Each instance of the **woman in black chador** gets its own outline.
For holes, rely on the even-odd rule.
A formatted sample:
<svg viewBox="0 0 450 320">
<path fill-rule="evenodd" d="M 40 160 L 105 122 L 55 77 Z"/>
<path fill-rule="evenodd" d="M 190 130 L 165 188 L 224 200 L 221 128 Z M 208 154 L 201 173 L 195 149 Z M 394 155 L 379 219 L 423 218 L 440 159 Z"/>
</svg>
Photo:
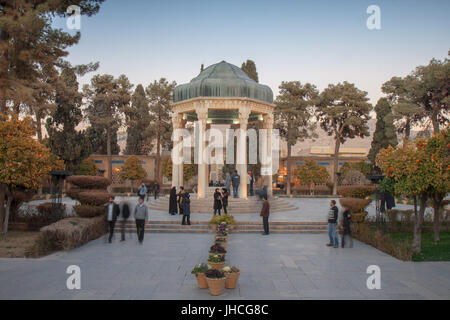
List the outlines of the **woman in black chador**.
<svg viewBox="0 0 450 320">
<path fill-rule="evenodd" d="M 178 213 L 178 207 L 177 198 L 176 187 L 172 187 L 171 191 L 170 189 L 169 207 L 169 213 L 172 215 L 174 215 Z"/>
<path fill-rule="evenodd" d="M 182 195 L 184 199 L 183 200 L 182 204 L 183 208 L 183 214 L 182 225 L 191 225 L 190 218 L 190 196 L 188 192 L 187 192 Z M 187 218 L 187 222 L 186 220 Z"/>
<path fill-rule="evenodd" d="M 214 214 L 215 216 L 217 212 L 219 216 L 221 214 L 220 210 L 222 209 L 222 204 L 221 199 L 222 201 L 222 196 L 218 188 L 215 189 L 214 198 Z"/>
</svg>

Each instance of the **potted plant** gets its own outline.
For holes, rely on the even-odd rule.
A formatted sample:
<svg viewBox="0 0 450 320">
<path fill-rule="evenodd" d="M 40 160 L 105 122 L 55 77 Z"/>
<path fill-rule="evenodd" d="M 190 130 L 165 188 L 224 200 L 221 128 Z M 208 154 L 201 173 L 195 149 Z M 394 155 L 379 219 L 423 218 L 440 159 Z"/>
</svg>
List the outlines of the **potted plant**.
<svg viewBox="0 0 450 320">
<path fill-rule="evenodd" d="M 215 255 L 210 255 L 208 259 L 208 265 L 217 270 L 221 270 L 223 267 L 225 263 L 225 257 L 221 255 L 213 254 Z"/>
<path fill-rule="evenodd" d="M 227 238 L 218 236 L 216 236 L 215 241 L 215 243 L 220 245 L 225 249 L 227 249 Z"/>
<path fill-rule="evenodd" d="M 359 223 L 363 222 L 368 213 L 363 209 L 372 201 L 367 199 L 351 198 L 341 198 L 339 201 L 342 207 L 346 207 L 351 210 L 351 218 L 352 222 Z"/>
<path fill-rule="evenodd" d="M 234 289 L 236 286 L 236 284 L 240 274 L 240 270 L 236 267 L 235 266 L 231 267 L 227 266 L 222 269 L 226 276 L 225 284 L 225 288 L 230 289 Z"/>
<path fill-rule="evenodd" d="M 219 244 L 214 244 L 214 245 L 210 247 L 209 255 L 218 255 L 225 256 L 225 255 L 227 251 Z"/>
<path fill-rule="evenodd" d="M 223 223 L 218 226 L 216 235 L 223 237 L 227 237 L 228 236 L 228 232 L 226 224 Z"/>
<path fill-rule="evenodd" d="M 202 289 L 208 288 L 208 284 L 206 280 L 205 273 L 209 269 L 207 264 L 203 263 L 202 264 L 198 264 L 192 269 L 191 273 L 195 275 L 197 279 L 199 288 Z"/>
<path fill-rule="evenodd" d="M 222 271 L 214 269 L 211 269 L 207 271 L 206 270 L 205 275 L 211 295 L 216 296 L 222 294 L 222 291 L 225 285 L 226 276 L 225 275 Z"/>
<path fill-rule="evenodd" d="M 226 228 L 230 228 L 232 224 L 235 224 L 235 220 L 233 216 L 229 214 L 226 214 L 222 215 L 217 215 L 210 219 L 209 224 L 214 228 L 212 229 L 217 230 L 220 224 L 221 225 L 223 223 L 228 227 Z"/>
</svg>

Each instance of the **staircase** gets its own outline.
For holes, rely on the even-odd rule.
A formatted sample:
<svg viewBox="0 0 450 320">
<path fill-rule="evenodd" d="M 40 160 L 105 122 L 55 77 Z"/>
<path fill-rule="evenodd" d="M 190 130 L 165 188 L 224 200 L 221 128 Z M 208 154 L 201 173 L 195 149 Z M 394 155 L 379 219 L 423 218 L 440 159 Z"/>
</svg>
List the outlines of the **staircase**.
<svg viewBox="0 0 450 320">
<path fill-rule="evenodd" d="M 196 221 L 191 223 L 191 225 L 181 225 L 181 216 L 179 221 L 170 220 L 166 221 L 150 221 L 145 225 L 145 233 L 215 233 L 215 231 L 206 221 L 202 222 Z M 270 222 L 270 233 L 289 234 L 312 234 L 327 233 L 327 222 Z M 263 230 L 262 222 L 238 222 L 232 226 L 230 233 L 261 233 Z M 134 221 L 126 222 L 125 228 L 125 232 L 136 232 L 136 229 Z M 115 232 L 120 232 L 122 227 L 119 220 L 116 225 Z"/>
<path fill-rule="evenodd" d="M 262 206 L 262 201 L 258 197 L 254 196 L 247 199 L 233 198 L 229 197 L 227 210 L 229 214 L 252 213 L 259 213 Z M 201 199 L 197 199 L 195 194 L 191 194 L 191 205 L 190 203 L 191 213 L 213 213 L 213 197 Z M 271 213 L 272 212 L 283 212 L 296 210 L 297 208 L 293 206 L 285 200 L 275 197 L 269 199 Z M 164 197 L 161 197 L 157 200 L 151 200 L 149 206 L 150 209 L 168 212 L 169 204 L 169 200 L 168 195 Z"/>
</svg>

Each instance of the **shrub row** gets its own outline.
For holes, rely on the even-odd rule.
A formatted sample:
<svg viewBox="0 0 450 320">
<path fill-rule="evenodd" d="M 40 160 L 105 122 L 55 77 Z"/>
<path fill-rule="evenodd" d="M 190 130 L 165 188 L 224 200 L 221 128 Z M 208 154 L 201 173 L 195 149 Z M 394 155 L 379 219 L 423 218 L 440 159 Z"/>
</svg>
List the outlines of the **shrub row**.
<svg viewBox="0 0 450 320">
<path fill-rule="evenodd" d="M 362 185 L 360 186 L 338 186 L 337 191 L 338 195 L 349 198 L 358 198 L 363 199 L 371 195 L 376 192 L 377 186 L 375 185 Z"/>
<path fill-rule="evenodd" d="M 82 205 L 81 205 L 76 205 L 75 207 L 74 205 L 74 210 L 79 217 L 88 218 L 99 216 L 104 214 L 105 210 L 103 206 Z"/>
<path fill-rule="evenodd" d="M 67 181 L 72 184 L 82 189 L 104 189 L 108 187 L 111 183 L 109 179 L 99 176 L 77 175 L 73 176 L 68 177 Z"/>
<path fill-rule="evenodd" d="M 42 228 L 41 229 L 41 233 L 37 241 L 28 254 L 30 256 L 41 256 L 57 250 L 69 250 L 80 246 L 105 234 L 105 223 L 103 217 L 88 218 L 73 217 L 67 218 Z"/>
</svg>

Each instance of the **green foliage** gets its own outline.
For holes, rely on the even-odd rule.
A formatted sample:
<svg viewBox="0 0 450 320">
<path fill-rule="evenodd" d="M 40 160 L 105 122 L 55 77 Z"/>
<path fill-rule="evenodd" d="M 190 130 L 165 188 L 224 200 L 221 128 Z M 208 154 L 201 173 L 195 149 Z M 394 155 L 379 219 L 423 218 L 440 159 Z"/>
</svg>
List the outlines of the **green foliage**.
<svg viewBox="0 0 450 320">
<path fill-rule="evenodd" d="M 203 264 L 198 264 L 192 269 L 191 274 L 196 274 L 205 273 L 209 268 L 207 264 L 205 263 L 201 263 Z"/>
<path fill-rule="evenodd" d="M 146 175 L 146 171 L 144 170 L 138 157 L 134 156 L 130 156 L 125 162 L 122 168 L 120 175 L 123 180 L 131 180 L 133 181 L 143 179 Z"/>
<path fill-rule="evenodd" d="M 364 199 L 369 196 L 375 193 L 377 188 L 377 186 L 373 185 L 369 185 L 367 186 L 339 186 L 337 190 L 338 194 L 344 197 L 349 198 L 355 198 Z"/>
<path fill-rule="evenodd" d="M 190 164 L 183 164 L 183 179 L 184 181 L 188 181 L 190 179 L 194 176 L 198 174 L 198 167 L 196 164 L 192 163 Z M 162 175 L 165 176 L 170 180 L 172 179 L 172 159 L 170 158 L 165 158 L 162 162 Z"/>
<path fill-rule="evenodd" d="M 242 63 L 241 68 L 248 76 L 250 78 L 257 82 L 259 82 L 258 77 L 258 75 L 254 61 L 250 60 L 246 60 L 248 61 Z"/>
<path fill-rule="evenodd" d="M 96 176 L 97 174 L 97 168 L 93 159 L 87 158 L 82 161 L 81 162 L 76 173 L 78 175 Z"/>
<path fill-rule="evenodd" d="M 339 172 L 343 173 L 342 174 L 342 177 L 345 178 L 350 170 L 355 170 L 360 172 L 364 175 L 368 175 L 372 172 L 372 168 L 370 164 L 365 162 L 366 161 L 359 161 L 357 162 L 345 162 L 340 168 Z"/>
<path fill-rule="evenodd" d="M 233 216 L 229 214 L 223 214 L 225 215 L 220 215 L 214 216 L 209 222 L 209 224 L 213 224 L 218 225 L 224 222 L 228 225 L 230 225 L 235 224 L 235 220 Z"/>
<path fill-rule="evenodd" d="M 398 142 L 397 141 L 396 129 L 394 125 L 394 119 L 389 101 L 387 98 L 380 98 L 375 106 L 375 110 L 377 114 L 377 118 L 376 127 L 371 144 L 371 148 L 368 155 L 369 160 L 373 163 L 371 164 L 374 165 L 376 156 L 380 150 L 385 148 L 389 146 L 396 146 Z"/>
<path fill-rule="evenodd" d="M 305 160 L 305 165 L 296 166 L 294 170 L 294 175 L 300 180 L 300 184 L 312 184 L 310 183 L 317 184 L 326 183 L 329 178 L 329 175 L 325 167 L 319 165 L 313 160 Z"/>
</svg>

